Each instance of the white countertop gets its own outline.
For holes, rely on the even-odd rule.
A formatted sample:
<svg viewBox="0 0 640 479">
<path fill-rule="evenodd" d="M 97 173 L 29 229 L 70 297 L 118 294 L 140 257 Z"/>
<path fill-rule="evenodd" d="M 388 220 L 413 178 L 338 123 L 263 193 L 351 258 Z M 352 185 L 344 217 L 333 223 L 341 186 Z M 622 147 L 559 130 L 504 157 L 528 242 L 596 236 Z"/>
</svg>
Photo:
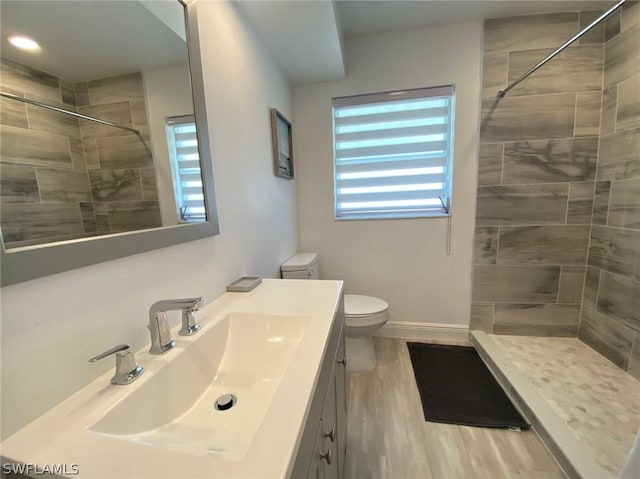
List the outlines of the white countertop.
<svg viewBox="0 0 640 479">
<path fill-rule="evenodd" d="M 0 450 L 6 461 L 43 465 L 64 464 L 68 472 L 75 463 L 79 473 L 72 477 L 101 478 L 288 478 L 295 457 L 334 317 L 338 307 L 343 285 L 342 281 L 322 281 L 266 279 L 250 293 L 226 293 L 195 314 L 204 330 L 230 313 L 259 313 L 277 315 L 300 315 L 310 318 L 304 335 L 243 460 L 235 461 L 215 456 L 195 455 L 178 451 L 127 442 L 87 430 L 111 407 L 150 378 L 168 362 L 180 348 L 188 350 L 190 343 L 198 340 L 198 335 L 187 337 L 177 336 L 177 328 L 172 332 L 178 346 L 161 356 L 149 355 L 147 346 L 136 354 L 137 362 L 147 370 L 140 379 L 128 386 L 110 385 L 111 370 L 62 402 L 1 443 Z"/>
</svg>

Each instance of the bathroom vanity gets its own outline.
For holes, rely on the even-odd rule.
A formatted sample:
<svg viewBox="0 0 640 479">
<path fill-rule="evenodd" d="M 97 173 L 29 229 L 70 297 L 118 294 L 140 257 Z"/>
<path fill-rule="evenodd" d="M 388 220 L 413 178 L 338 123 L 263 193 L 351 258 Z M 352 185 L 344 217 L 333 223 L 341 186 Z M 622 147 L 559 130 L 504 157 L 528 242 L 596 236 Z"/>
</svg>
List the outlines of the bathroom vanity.
<svg viewBox="0 0 640 479">
<path fill-rule="evenodd" d="M 93 478 L 248 478 L 342 478 L 346 446 L 346 409 L 343 287 L 342 281 L 267 280 L 250 292 L 225 294 L 196 313 L 202 331 L 192 336 L 178 336 L 174 327 L 175 347 L 161 355 L 149 355 L 147 346 L 135 355 L 145 372 L 138 380 L 126 386 L 110 384 L 113 371 L 109 371 L 44 414 L 0 444 L 5 471 L 7 463 L 37 464 L 40 469 L 64 471 L 75 476 Z M 219 399 L 230 395 L 236 397 L 231 407 L 218 411 Z"/>
</svg>

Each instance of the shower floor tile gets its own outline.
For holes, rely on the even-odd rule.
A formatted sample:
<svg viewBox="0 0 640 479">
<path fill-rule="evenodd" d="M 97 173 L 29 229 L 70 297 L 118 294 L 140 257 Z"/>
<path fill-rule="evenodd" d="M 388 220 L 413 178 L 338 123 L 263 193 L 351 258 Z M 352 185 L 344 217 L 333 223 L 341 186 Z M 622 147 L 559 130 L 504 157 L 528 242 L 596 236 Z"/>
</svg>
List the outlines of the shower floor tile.
<svg viewBox="0 0 640 479">
<path fill-rule="evenodd" d="M 619 368 L 576 338 L 554 338 L 489 335 L 521 373 L 525 375 L 554 410 L 566 423 L 577 438 L 593 450 L 597 462 L 606 470 L 618 477 L 625 462 L 627 454 L 640 427 L 640 382 Z"/>
</svg>

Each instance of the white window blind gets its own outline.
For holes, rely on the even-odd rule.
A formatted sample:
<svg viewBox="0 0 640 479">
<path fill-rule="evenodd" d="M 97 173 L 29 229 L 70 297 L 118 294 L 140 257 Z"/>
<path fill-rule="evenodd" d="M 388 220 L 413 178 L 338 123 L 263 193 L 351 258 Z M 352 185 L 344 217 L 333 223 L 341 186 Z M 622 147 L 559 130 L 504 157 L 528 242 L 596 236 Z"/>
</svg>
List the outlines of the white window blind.
<svg viewBox="0 0 640 479">
<path fill-rule="evenodd" d="M 446 86 L 397 92 L 337 98 L 333 100 L 335 218 L 342 219 L 399 218 L 446 215 L 449 211 L 453 151 L 454 99 L 454 86 Z"/>
<path fill-rule="evenodd" d="M 180 222 L 197 222 L 206 221 L 206 213 L 204 200 L 203 185 L 199 157 L 195 120 L 193 115 L 166 118 L 166 128 L 173 173 L 173 181 L 178 217 Z"/>
</svg>

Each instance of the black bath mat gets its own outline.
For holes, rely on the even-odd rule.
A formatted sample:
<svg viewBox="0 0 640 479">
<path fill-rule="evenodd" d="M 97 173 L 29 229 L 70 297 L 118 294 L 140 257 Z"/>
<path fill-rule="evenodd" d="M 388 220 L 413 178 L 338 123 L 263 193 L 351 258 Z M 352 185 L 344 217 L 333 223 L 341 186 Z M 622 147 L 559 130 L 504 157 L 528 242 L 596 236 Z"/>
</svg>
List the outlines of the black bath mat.
<svg viewBox="0 0 640 479">
<path fill-rule="evenodd" d="M 407 343 L 416 380 L 421 398 L 425 420 L 432 422 L 495 428 L 526 428 L 530 426 L 511 403 L 474 348 L 470 347 L 441 345 L 418 343 Z"/>
</svg>

